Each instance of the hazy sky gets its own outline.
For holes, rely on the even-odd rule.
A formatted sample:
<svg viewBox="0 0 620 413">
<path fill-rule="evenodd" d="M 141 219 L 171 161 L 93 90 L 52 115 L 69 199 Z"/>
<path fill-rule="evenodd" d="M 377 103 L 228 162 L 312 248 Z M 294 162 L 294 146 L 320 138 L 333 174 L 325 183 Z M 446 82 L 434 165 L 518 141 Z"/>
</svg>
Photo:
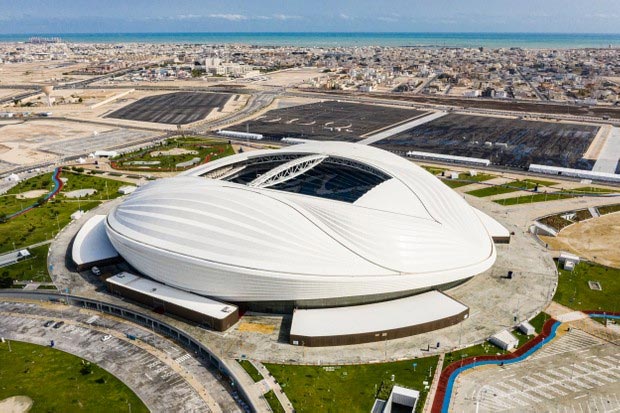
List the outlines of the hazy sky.
<svg viewBox="0 0 620 413">
<path fill-rule="evenodd" d="M 141 32 L 175 31 L 190 32 L 301 31 L 436 32 L 510 32 L 620 33 L 620 0 L 341 0 L 166 0 L 0 0 L 0 33 Z"/>
</svg>

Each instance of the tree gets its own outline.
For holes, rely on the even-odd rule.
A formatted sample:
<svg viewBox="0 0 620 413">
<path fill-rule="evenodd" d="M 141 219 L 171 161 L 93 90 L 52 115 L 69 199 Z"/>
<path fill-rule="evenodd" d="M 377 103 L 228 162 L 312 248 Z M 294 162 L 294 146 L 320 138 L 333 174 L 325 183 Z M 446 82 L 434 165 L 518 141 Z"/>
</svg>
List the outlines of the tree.
<svg viewBox="0 0 620 413">
<path fill-rule="evenodd" d="M 6 271 L 1 275 L 0 276 L 0 288 L 10 288 L 13 284 L 13 278 L 12 278 L 8 275 L 8 271 Z"/>
</svg>

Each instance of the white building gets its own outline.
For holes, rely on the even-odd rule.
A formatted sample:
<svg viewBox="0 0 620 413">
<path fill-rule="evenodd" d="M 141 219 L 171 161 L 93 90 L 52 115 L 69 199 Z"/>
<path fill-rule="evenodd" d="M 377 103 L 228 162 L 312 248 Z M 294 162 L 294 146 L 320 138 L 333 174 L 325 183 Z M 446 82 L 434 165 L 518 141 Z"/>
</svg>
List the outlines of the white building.
<svg viewBox="0 0 620 413">
<path fill-rule="evenodd" d="M 105 222 L 107 233 L 112 244 L 122 257 L 141 273 L 170 286 L 227 301 L 248 303 L 265 309 L 292 308 L 297 306 L 320 307 L 390 299 L 458 284 L 490 268 L 495 263 L 496 253 L 493 237 L 498 230 L 504 236 L 506 230 L 493 219 L 472 207 L 460 196 L 422 168 L 394 154 L 365 145 L 337 142 L 313 142 L 276 150 L 249 151 L 201 165 L 176 177 L 154 181 L 139 188 L 111 211 Z"/>
</svg>

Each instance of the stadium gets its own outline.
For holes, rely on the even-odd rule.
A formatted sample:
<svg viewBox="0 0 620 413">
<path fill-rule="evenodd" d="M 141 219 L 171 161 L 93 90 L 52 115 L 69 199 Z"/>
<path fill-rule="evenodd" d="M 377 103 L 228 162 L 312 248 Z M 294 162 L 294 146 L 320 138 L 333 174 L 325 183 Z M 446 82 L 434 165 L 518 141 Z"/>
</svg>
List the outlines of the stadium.
<svg viewBox="0 0 620 413">
<path fill-rule="evenodd" d="M 292 310 L 369 304 L 402 298 L 433 290 L 445 290 L 489 269 L 497 259 L 494 240 L 506 242 L 509 236 L 506 230 L 490 217 L 472 207 L 460 196 L 423 169 L 407 160 L 383 150 L 353 143 L 333 142 L 315 142 L 274 150 L 249 151 L 208 163 L 171 178 L 155 181 L 138 189 L 110 212 L 102 224 L 114 249 L 138 272 L 168 286 L 255 310 L 286 313 Z"/>
</svg>

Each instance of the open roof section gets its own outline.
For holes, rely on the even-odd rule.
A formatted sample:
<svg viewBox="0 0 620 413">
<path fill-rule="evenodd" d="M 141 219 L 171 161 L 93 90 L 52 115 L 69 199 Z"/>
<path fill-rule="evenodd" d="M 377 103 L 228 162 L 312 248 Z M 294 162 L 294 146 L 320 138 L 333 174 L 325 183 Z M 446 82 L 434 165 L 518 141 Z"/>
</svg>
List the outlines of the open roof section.
<svg viewBox="0 0 620 413">
<path fill-rule="evenodd" d="M 255 187 L 260 187 L 352 203 L 357 200 L 371 189 L 391 178 L 389 175 L 364 163 L 350 159 L 319 154 L 309 154 L 289 154 L 278 156 L 264 156 L 254 157 L 213 170 L 201 176 L 214 178 Z"/>
<path fill-rule="evenodd" d="M 341 159 L 329 157 L 305 171 L 305 172 L 290 179 L 276 184 L 270 187 L 272 189 L 324 198 L 346 202 L 353 203 L 367 192 L 391 177 L 379 171 L 351 162 L 345 162 Z"/>
</svg>

